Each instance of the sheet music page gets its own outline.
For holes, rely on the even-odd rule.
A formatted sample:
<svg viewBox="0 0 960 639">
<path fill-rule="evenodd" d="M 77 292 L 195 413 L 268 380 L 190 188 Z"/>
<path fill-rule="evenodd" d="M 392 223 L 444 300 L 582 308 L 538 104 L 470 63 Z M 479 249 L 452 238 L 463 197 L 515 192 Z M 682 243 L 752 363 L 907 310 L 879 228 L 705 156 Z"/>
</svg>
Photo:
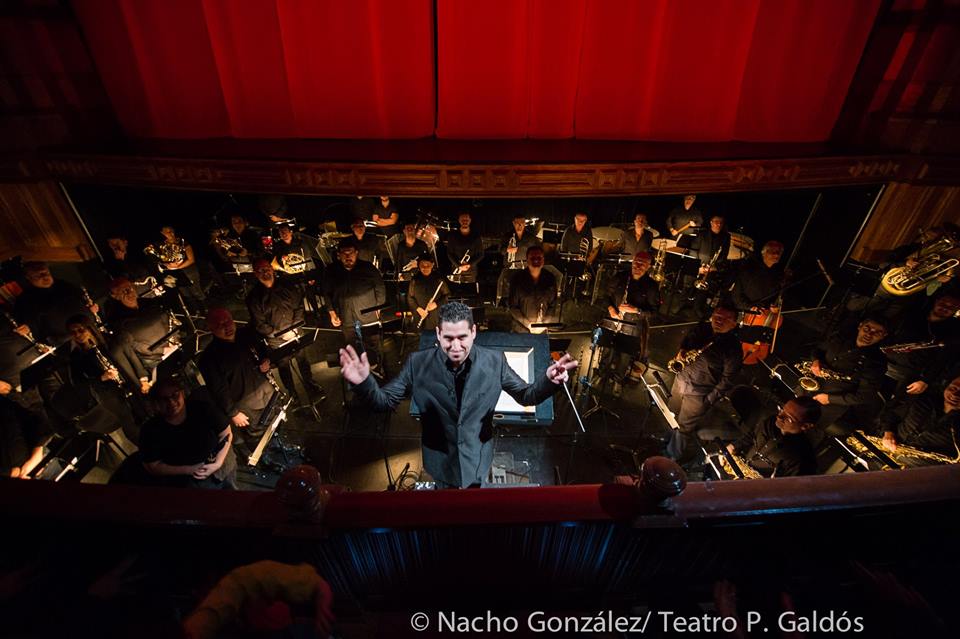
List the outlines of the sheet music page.
<svg viewBox="0 0 960 639">
<path fill-rule="evenodd" d="M 530 383 L 531 379 L 531 373 L 529 365 L 532 360 L 533 349 L 531 348 L 525 351 L 505 351 L 507 362 L 510 366 L 525 382 Z M 511 397 L 506 392 L 501 391 L 496 407 L 496 412 L 501 413 L 507 412 L 512 413 L 535 413 L 536 406 L 521 406 Z"/>
</svg>

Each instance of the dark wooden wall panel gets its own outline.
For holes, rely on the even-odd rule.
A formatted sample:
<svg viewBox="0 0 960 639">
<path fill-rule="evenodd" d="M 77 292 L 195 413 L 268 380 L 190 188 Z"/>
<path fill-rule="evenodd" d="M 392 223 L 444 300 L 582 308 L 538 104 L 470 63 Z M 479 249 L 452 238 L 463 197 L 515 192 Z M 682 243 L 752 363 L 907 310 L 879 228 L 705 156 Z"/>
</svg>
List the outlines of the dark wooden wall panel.
<svg viewBox="0 0 960 639">
<path fill-rule="evenodd" d="M 82 261 L 93 257 L 93 252 L 77 219 L 57 183 L 50 181 L 0 184 L 0 233 L 4 239 L 0 243 L 0 258 L 4 259 L 21 254 L 25 260 L 66 261 Z"/>
</svg>

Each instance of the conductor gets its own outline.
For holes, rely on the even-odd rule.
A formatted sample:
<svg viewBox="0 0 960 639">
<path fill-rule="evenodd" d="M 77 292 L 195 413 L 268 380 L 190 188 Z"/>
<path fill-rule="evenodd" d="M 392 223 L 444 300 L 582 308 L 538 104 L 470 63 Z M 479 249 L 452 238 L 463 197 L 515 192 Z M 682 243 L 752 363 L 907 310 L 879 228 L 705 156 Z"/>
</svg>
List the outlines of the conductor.
<svg viewBox="0 0 960 639">
<path fill-rule="evenodd" d="M 442 488 L 463 488 L 479 486 L 489 473 L 493 460 L 492 419 L 501 390 L 505 391 L 521 405 L 535 405 L 545 400 L 568 379 L 568 371 L 575 369 L 579 363 L 567 354 L 547 368 L 546 375 L 529 384 L 511 369 L 503 352 L 473 344 L 477 333 L 470 308 L 457 301 L 441 306 L 436 334 L 439 347 L 418 351 L 407 358 L 399 375 L 381 388 L 369 374 L 369 364 L 365 352 L 359 356 L 351 345 L 339 351 L 343 377 L 354 386 L 361 399 L 380 412 L 392 410 L 410 393 L 421 410 L 423 467 Z"/>
</svg>

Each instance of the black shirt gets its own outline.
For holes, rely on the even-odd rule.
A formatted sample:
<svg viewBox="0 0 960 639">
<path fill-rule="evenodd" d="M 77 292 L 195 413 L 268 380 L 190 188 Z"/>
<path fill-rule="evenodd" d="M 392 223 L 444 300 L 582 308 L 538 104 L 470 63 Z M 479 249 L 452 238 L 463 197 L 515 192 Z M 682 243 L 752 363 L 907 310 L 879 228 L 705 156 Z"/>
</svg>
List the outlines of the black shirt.
<svg viewBox="0 0 960 639">
<path fill-rule="evenodd" d="M 909 382 L 918 381 L 929 382 L 938 378 L 949 365 L 956 360 L 960 346 L 960 319 L 953 317 L 933 322 L 927 319 L 928 311 L 907 318 L 892 340 L 895 344 L 924 343 L 944 343 L 942 347 L 920 349 L 907 353 L 891 353 L 886 356 L 893 369 L 893 374 L 903 378 L 910 377 Z"/>
<path fill-rule="evenodd" d="M 91 317 L 79 288 L 65 281 L 55 280 L 50 288 L 41 288 L 28 286 L 16 300 L 14 314 L 19 323 L 29 325 L 35 338 L 41 341 L 46 341 L 55 346 L 61 344 L 69 338 L 65 321 L 73 315 L 81 314 Z"/>
<path fill-rule="evenodd" d="M 681 343 L 681 350 L 688 351 L 694 349 L 704 349 L 698 358 L 685 366 L 682 372 L 677 375 L 681 393 L 706 397 L 708 403 L 714 403 L 723 395 L 733 388 L 734 381 L 741 368 L 742 360 L 742 348 L 735 330 L 722 334 L 715 335 L 709 323 L 703 322 L 692 329 L 685 335 Z"/>
<path fill-rule="evenodd" d="M 154 416 L 142 425 L 140 439 L 140 450 L 144 463 L 161 462 L 170 466 L 185 466 L 204 463 L 214 458 L 219 451 L 220 434 L 227 427 L 228 423 L 224 416 L 213 406 L 206 401 L 186 400 L 186 419 L 182 424 L 172 425 L 159 416 Z"/>
<path fill-rule="evenodd" d="M 305 272 L 317 269 L 320 265 L 319 257 L 312 242 L 302 237 L 300 233 L 295 233 L 288 244 L 279 239 L 273 243 L 273 254 L 279 264 L 286 272 Z M 306 263 L 305 267 L 301 268 L 294 266 L 300 263 Z"/>
<path fill-rule="evenodd" d="M 560 252 L 565 253 L 579 254 L 585 257 L 588 255 L 593 245 L 593 240 L 592 227 L 588 221 L 584 226 L 582 232 L 577 232 L 574 225 L 568 226 L 561 239 Z"/>
<path fill-rule="evenodd" d="M 460 265 L 465 254 L 469 249 L 469 258 L 464 263 L 472 264 L 471 269 L 472 272 L 483 259 L 484 255 L 482 238 L 480 234 L 472 229 L 468 234 L 464 235 L 459 229 L 455 229 L 448 235 L 446 243 L 447 253 L 449 261 L 453 269 Z"/>
<path fill-rule="evenodd" d="M 738 310 L 749 310 L 756 306 L 769 307 L 774 303 L 777 291 L 781 285 L 784 275 L 783 266 L 779 262 L 772 267 L 767 267 L 760 258 L 752 257 L 743 262 L 736 276 L 733 292 L 733 299 Z"/>
<path fill-rule="evenodd" d="M 877 394 L 886 370 L 886 362 L 877 345 L 861 348 L 856 346 L 855 337 L 835 334 L 813 351 L 812 358 L 820 360 L 822 366 L 851 379 L 848 381 L 817 378 L 821 387 L 819 392 L 828 393 L 830 405 L 845 406 L 875 406 L 879 401 Z"/>
<path fill-rule="evenodd" d="M 541 246 L 542 244 L 539 238 L 531 232 L 525 229 L 521 237 L 517 237 L 516 232 L 511 232 L 504 240 L 501 252 L 504 258 L 504 266 L 507 268 L 512 268 L 516 269 L 523 268 L 525 264 L 527 250 L 533 246 Z M 512 240 L 516 242 L 517 251 L 512 256 L 506 251 Z"/>
<path fill-rule="evenodd" d="M 776 416 L 772 415 L 756 424 L 754 431 L 735 443 L 736 453 L 743 458 L 756 470 L 765 476 L 795 476 L 816 474 L 816 455 L 808 438 L 803 434 L 785 434 L 776 426 Z"/>
<path fill-rule="evenodd" d="M 898 442 L 910 446 L 931 452 L 936 452 L 952 456 L 957 456 L 956 442 L 960 440 L 960 410 L 944 413 L 942 394 L 934 395 L 927 393 L 922 395 L 906 397 L 882 411 L 877 421 L 881 432 L 890 431 L 896 434 Z"/>
<path fill-rule="evenodd" d="M 50 434 L 49 426 L 41 414 L 24 408 L 6 396 L 0 396 L 0 477 L 9 477 L 11 469 L 22 465 L 30 456 L 33 450 L 42 445 L 48 438 Z"/>
<path fill-rule="evenodd" d="M 697 256 L 700 261 L 705 264 L 710 263 L 716 254 L 717 258 L 715 264 L 718 267 L 726 263 L 729 253 L 731 238 L 730 234 L 724 229 L 719 233 L 713 233 L 709 228 L 699 234 L 699 241 L 697 244 Z"/>
<path fill-rule="evenodd" d="M 636 236 L 635 227 L 625 230 L 622 252 L 624 254 L 632 256 L 639 252 L 649 252 L 651 248 L 653 239 L 653 235 L 649 228 L 644 229 L 639 238 Z"/>
<path fill-rule="evenodd" d="M 327 310 L 334 310 L 345 325 L 351 325 L 358 319 L 364 324 L 377 321 L 376 312 L 360 313 L 361 310 L 381 305 L 386 301 L 385 285 L 379 271 L 370 263 L 358 259 L 353 269 L 348 270 L 339 262 L 334 263 L 330 268 L 324 280 L 324 296 L 327 303 Z"/>
<path fill-rule="evenodd" d="M 692 207 L 688 210 L 682 206 L 672 209 L 668 214 L 666 223 L 669 231 L 669 229 L 679 230 L 691 221 L 695 221 L 698 226 L 689 228 L 683 231 L 682 235 L 689 235 L 696 234 L 700 231 L 703 224 L 703 217 L 699 209 Z"/>
<path fill-rule="evenodd" d="M 397 248 L 396 262 L 395 267 L 398 273 L 403 272 L 404 267 L 412 260 L 417 260 L 421 255 L 430 253 L 429 249 L 425 242 L 419 239 L 415 240 L 412 246 L 407 245 L 405 238 L 400 238 Z"/>
<path fill-rule="evenodd" d="M 631 272 L 620 273 L 609 282 L 605 299 L 607 307 L 611 306 L 617 309 L 624 301 L 628 304 L 648 313 L 656 313 L 660 304 L 659 284 L 646 275 L 638 279 L 634 279 Z"/>
<path fill-rule="evenodd" d="M 548 270 L 542 268 L 538 280 L 534 280 L 528 269 L 524 269 L 515 273 L 510 283 L 509 306 L 514 317 L 522 324 L 524 319 L 527 323 L 541 323 L 554 321 L 558 296 L 558 284 L 555 276 Z"/>
<path fill-rule="evenodd" d="M 258 349 L 257 339 L 248 328 L 238 330 L 234 342 L 230 342 L 215 338 L 199 357 L 198 364 L 212 399 L 230 419 L 240 411 L 250 416 L 249 412 L 263 409 L 267 404 L 274 391 L 265 374 L 260 371 L 254 351 Z"/>
<path fill-rule="evenodd" d="M 272 287 L 268 288 L 258 282 L 247 296 L 246 302 L 250 315 L 251 323 L 256 331 L 265 338 L 271 347 L 277 347 L 285 341 L 282 336 L 272 337 L 276 331 L 285 329 L 304 320 L 303 295 L 298 288 L 277 276 Z"/>
<path fill-rule="evenodd" d="M 373 262 L 375 257 L 380 256 L 380 246 L 381 238 L 373 234 L 367 229 L 362 238 L 358 239 L 355 235 L 350 239 L 356 246 L 358 253 L 358 259 L 367 262 Z"/>
<path fill-rule="evenodd" d="M 429 277 L 425 277 L 419 272 L 412 278 L 408 294 L 410 309 L 414 311 L 418 308 L 426 308 L 431 298 L 440 285 L 440 291 L 435 299 L 438 309 L 434 309 L 430 314 L 438 314 L 440 306 L 446 303 L 450 292 L 445 278 L 434 270 Z"/>
</svg>

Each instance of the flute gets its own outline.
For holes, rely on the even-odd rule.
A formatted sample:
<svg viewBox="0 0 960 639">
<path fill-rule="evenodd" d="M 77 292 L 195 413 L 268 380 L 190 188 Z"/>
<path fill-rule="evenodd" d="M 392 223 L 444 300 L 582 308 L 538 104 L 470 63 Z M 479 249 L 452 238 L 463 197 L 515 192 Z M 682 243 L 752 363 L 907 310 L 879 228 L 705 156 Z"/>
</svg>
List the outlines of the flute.
<svg viewBox="0 0 960 639">
<path fill-rule="evenodd" d="M 428 307 L 430 304 L 434 302 L 440 291 L 443 285 L 443 281 L 441 280 L 436 289 L 433 295 L 428 302 L 426 306 Z M 420 319 L 417 325 L 417 329 L 420 329 L 423 323 L 429 314 L 429 310 L 427 314 L 423 315 Z"/>
</svg>

